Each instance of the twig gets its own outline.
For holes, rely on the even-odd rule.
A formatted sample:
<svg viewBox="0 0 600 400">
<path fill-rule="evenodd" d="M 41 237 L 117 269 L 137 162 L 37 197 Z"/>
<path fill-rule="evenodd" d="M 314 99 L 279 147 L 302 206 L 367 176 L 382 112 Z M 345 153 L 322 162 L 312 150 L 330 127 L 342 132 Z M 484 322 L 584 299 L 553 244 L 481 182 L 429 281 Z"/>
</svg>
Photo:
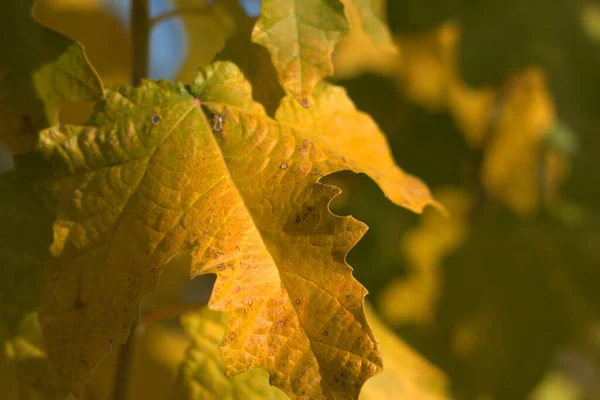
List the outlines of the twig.
<svg viewBox="0 0 600 400">
<path fill-rule="evenodd" d="M 117 364 L 113 386 L 112 400 L 128 400 L 128 387 L 132 361 L 134 352 L 137 321 L 133 321 L 128 339 L 124 344 L 120 346 L 119 351 Z"/>
<path fill-rule="evenodd" d="M 132 85 L 138 86 L 144 78 L 148 77 L 149 49 L 149 33 L 150 27 L 148 9 L 148 0 L 132 0 L 132 4 L 130 24 L 130 30 L 132 46 Z"/>
<path fill-rule="evenodd" d="M 212 5 L 207 4 L 202 7 L 185 7 L 177 8 L 159 15 L 149 20 L 150 27 L 153 27 L 158 24 L 167 20 L 179 17 L 186 14 L 198 14 L 200 15 L 207 14 L 212 11 Z"/>
<path fill-rule="evenodd" d="M 142 80 L 148 76 L 149 52 L 149 25 L 148 0 L 131 0 L 131 6 L 130 29 L 132 52 L 132 65 L 131 84 L 134 86 L 139 86 Z M 134 349 L 134 341 L 137 322 L 134 320 L 131 327 L 128 339 L 124 344 L 120 346 L 113 387 L 112 400 L 127 400 L 127 390 Z"/>
</svg>

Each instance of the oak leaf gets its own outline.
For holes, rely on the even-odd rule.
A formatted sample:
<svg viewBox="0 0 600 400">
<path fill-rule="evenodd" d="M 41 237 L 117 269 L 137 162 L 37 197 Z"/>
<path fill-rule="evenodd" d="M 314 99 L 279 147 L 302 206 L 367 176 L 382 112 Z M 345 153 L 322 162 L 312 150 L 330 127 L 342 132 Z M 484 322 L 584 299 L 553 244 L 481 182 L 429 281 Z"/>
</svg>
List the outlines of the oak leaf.
<svg viewBox="0 0 600 400">
<path fill-rule="evenodd" d="M 381 369 L 381 361 L 375 340 L 364 317 L 362 302 L 367 291 L 353 278 L 344 256 L 367 230 L 365 225 L 350 217 L 340 218 L 330 213 L 327 206 L 340 189 L 318 183 L 320 177 L 343 169 L 363 172 L 375 180 L 392 201 L 418 213 L 427 205 L 436 205 L 425 184 L 396 167 L 382 133 L 368 116 L 357 111 L 342 89 L 323 83 L 314 91 L 308 111 L 290 97 L 284 98 L 273 120 L 252 98 L 250 84 L 232 62 L 218 62 L 203 70 L 189 88 L 167 82 L 146 82 L 138 89 L 120 85 L 107 90 L 88 126 L 61 126 L 43 131 L 37 152 L 16 159 L 21 176 L 57 215 L 52 252 L 58 259 L 49 277 L 40 317 L 52 362 L 77 396 L 97 363 L 115 344 L 124 342 L 142 296 L 154 290 L 162 267 L 179 252 L 193 248 L 192 276 L 216 272 L 217 280 L 210 302 L 211 309 L 226 311 L 230 319 L 221 348 L 228 377 L 258 366 L 271 374 L 271 382 L 292 397 L 330 398 L 340 395 L 356 397 L 364 381 Z"/>
<path fill-rule="evenodd" d="M 338 0 L 263 0 L 261 7 L 261 14 L 252 33 L 252 41 L 268 49 L 283 86 L 289 89 L 296 99 L 307 107 L 309 106 L 309 96 L 319 81 L 333 73 L 333 66 L 331 60 L 331 54 L 342 35 L 349 33 L 350 28 L 344 12 L 344 5 Z"/>
<path fill-rule="evenodd" d="M 0 15 L 0 52 L 3 56 L 0 60 L 0 138 L 13 152 L 22 153 L 31 150 L 35 145 L 38 130 L 57 124 L 59 109 L 64 104 L 100 98 L 104 92 L 98 76 L 89 62 L 81 45 L 60 34 L 38 24 L 31 15 L 32 0 L 8 0 L 3 6 L 3 11 Z"/>
</svg>

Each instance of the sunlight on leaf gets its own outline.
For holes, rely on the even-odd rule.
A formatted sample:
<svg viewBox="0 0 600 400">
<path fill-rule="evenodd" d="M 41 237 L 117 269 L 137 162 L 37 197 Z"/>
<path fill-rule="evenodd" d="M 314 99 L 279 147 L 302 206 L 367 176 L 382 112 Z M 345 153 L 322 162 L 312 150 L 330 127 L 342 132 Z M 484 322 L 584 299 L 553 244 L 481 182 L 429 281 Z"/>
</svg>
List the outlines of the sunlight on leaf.
<svg viewBox="0 0 600 400">
<path fill-rule="evenodd" d="M 361 22 L 362 30 L 368 35 L 375 45 L 385 51 L 395 52 L 396 50 L 395 45 L 392 39 L 389 29 L 381 19 L 381 9 L 385 8 L 383 3 L 379 0 L 352 0 L 352 4 L 357 12 Z M 348 1 L 344 2 L 348 7 Z"/>
<path fill-rule="evenodd" d="M 439 294 L 441 290 L 441 264 L 445 258 L 455 251 L 462 245 L 469 230 L 468 222 L 468 214 L 472 206 L 472 201 L 467 193 L 458 188 L 448 187 L 436 192 L 436 198 L 447 208 L 449 216 L 445 216 L 437 212 L 426 212 L 417 227 L 408 232 L 403 236 L 401 246 L 402 252 L 408 264 L 408 276 L 404 278 L 397 278 L 385 286 L 378 298 L 379 310 L 386 321 L 394 325 L 410 323 L 415 324 L 419 327 L 430 326 L 433 320 Z"/>
<path fill-rule="evenodd" d="M 401 399 L 422 400 L 449 400 L 447 380 L 443 373 L 433 366 L 396 336 L 378 317 L 371 307 L 367 306 L 366 310 L 367 318 L 380 345 L 380 349 L 385 362 L 385 367 L 384 371 L 368 380 L 360 394 L 359 400 Z"/>
<path fill-rule="evenodd" d="M 179 79 L 186 82 L 192 80 L 196 75 L 199 67 L 208 66 L 214 59 L 216 54 L 224 47 L 226 40 L 236 32 L 247 18 L 243 13 L 237 0 L 221 0 L 211 4 L 207 1 L 195 1 L 175 0 L 176 7 L 196 8 L 200 10 L 206 10 L 206 12 L 188 13 L 182 13 L 181 19 L 187 35 L 188 49 L 186 60 L 178 74 Z"/>
<path fill-rule="evenodd" d="M 182 317 L 182 323 L 186 332 L 192 337 L 192 344 L 188 350 L 186 359 L 180 368 L 179 376 L 170 397 L 172 400 L 212 399 L 218 400 L 289 399 L 283 392 L 269 384 L 269 377 L 266 372 L 257 368 L 229 378 L 225 375 L 222 357 L 219 351 L 219 347 L 225 330 L 226 320 L 226 314 L 209 310 L 205 308 L 196 313 Z"/>
<path fill-rule="evenodd" d="M 103 92 L 102 85 L 98 76 L 88 60 L 81 45 L 37 23 L 31 15 L 32 0 L 8 0 L 0 17 L 0 91 L 0 140 L 14 152 L 21 153 L 31 150 L 35 145 L 38 130 L 57 124 L 59 109 L 64 104 L 101 98 Z"/>
<path fill-rule="evenodd" d="M 542 380 L 541 380 L 528 398 L 528 400 L 576 400 L 584 398 L 584 390 L 579 386 L 575 380 L 560 371 L 552 370 L 547 373 Z"/>
<path fill-rule="evenodd" d="M 131 78 L 131 46 L 126 24 L 122 22 L 109 6 L 109 0 L 38 0 L 35 9 L 35 17 L 43 25 L 75 40 L 83 45 L 87 56 L 105 85 L 128 82 Z M 78 123 L 85 123 L 89 117 L 89 112 L 87 117 Z M 64 115 L 61 111 L 61 121 Z"/>
<path fill-rule="evenodd" d="M 524 68 L 512 75 L 504 84 L 497 87 L 474 88 L 465 83 L 460 74 L 458 63 L 458 51 L 461 33 L 459 26 L 454 22 L 447 22 L 421 35 L 398 37 L 400 52 L 396 79 L 413 101 L 435 112 L 447 110 L 451 113 L 469 145 L 483 152 L 483 162 L 481 168 L 481 181 L 487 195 L 523 216 L 530 215 L 544 203 L 549 203 L 557 197 L 558 190 L 568 175 L 570 157 L 574 152 L 571 144 L 567 143 L 561 148 L 552 148 L 548 143 L 559 122 L 556 118 L 553 101 L 550 95 L 544 71 L 537 67 Z M 572 134 L 565 134 L 566 142 L 572 141 Z"/>
<path fill-rule="evenodd" d="M 455 65 L 456 53 L 453 46 L 459 35 L 458 27 L 455 23 L 449 22 L 422 34 L 397 36 L 396 41 L 399 51 L 399 67 L 395 77 L 398 83 L 413 101 L 435 111 L 443 109 L 446 105 L 446 98 L 448 85 L 456 71 Z"/>
<path fill-rule="evenodd" d="M 288 399 L 281 391 L 269 385 L 268 374 L 259 369 L 254 369 L 228 379 L 223 372 L 223 363 L 218 347 L 224 333 L 226 322 L 225 314 L 203 309 L 198 312 L 183 317 L 182 322 L 186 330 L 193 340 L 186 359 L 180 368 L 179 377 L 171 395 L 172 400 L 196 399 Z M 424 400 L 439 400 L 446 399 L 447 383 L 443 374 L 412 350 L 392 333 L 378 318 L 372 308 L 366 307 L 369 323 L 379 341 L 386 366 L 385 370 L 367 381 L 360 393 L 359 400 L 399 399 Z"/>
<path fill-rule="evenodd" d="M 252 34 L 254 42 L 264 46 L 269 50 L 283 86 L 289 89 L 298 101 L 310 107 L 309 97 L 317 83 L 325 77 L 333 74 L 331 55 L 335 46 L 342 35 L 349 33 L 349 24 L 344 13 L 344 7 L 340 0 L 263 0 L 261 8 L 261 15 L 255 26 Z"/>
<path fill-rule="evenodd" d="M 385 3 L 381 0 L 376 1 L 377 7 L 369 1 L 354 0 L 344 0 L 347 17 L 351 27 L 351 34 L 342 38 L 333 55 L 336 78 L 343 78 L 357 75 L 366 71 L 374 71 L 384 74 L 390 74 L 397 66 L 397 49 L 386 26 L 380 20 Z M 373 25 L 378 33 L 366 31 Z M 361 13 L 364 13 L 367 20 L 361 18 Z"/>
<path fill-rule="evenodd" d="M 481 174 L 483 183 L 488 193 L 522 215 L 528 215 L 536 210 L 542 198 L 540 191 L 542 183 L 551 190 L 555 190 L 564 167 L 557 158 L 562 158 L 559 153 L 549 161 L 553 164 L 545 171 L 540 171 L 546 156 L 546 149 L 542 146 L 554 122 L 554 106 L 547 88 L 545 74 L 539 68 L 530 68 L 519 73 L 506 84 L 507 89 L 503 94 L 500 115 L 487 140 Z M 548 172 L 555 175 L 548 176 Z"/>
<path fill-rule="evenodd" d="M 219 62 L 204 70 L 190 87 L 194 97 L 181 85 L 147 81 L 137 90 L 123 85 L 109 89 L 87 127 L 65 126 L 44 130 L 37 153 L 16 159 L 22 177 L 57 215 L 52 252 L 59 258 L 48 279 L 48 291 L 41 309 L 41 321 L 52 362 L 77 395 L 97 363 L 116 344 L 124 342 L 143 295 L 154 290 L 162 267 L 181 250 L 194 249 L 192 276 L 213 272 L 219 276 L 210 302 L 211 308 L 229 312 L 229 322 L 222 349 L 228 376 L 259 366 L 271 373 L 271 383 L 296 396 L 329 397 L 338 392 L 355 397 L 364 381 L 381 369 L 380 355 L 361 308 L 366 291 L 352 276 L 344 256 L 366 231 L 366 226 L 352 218 L 333 216 L 327 206 L 340 189 L 318 183 L 320 177 L 343 169 L 364 172 L 375 180 L 393 202 L 419 213 L 426 205 L 436 205 L 424 183 L 396 167 L 382 134 L 370 117 L 357 111 L 342 89 L 326 84 L 320 85 L 311 99 L 313 106 L 309 111 L 289 97 L 284 99 L 274 121 L 251 96 L 251 86 L 233 63 Z"/>
</svg>

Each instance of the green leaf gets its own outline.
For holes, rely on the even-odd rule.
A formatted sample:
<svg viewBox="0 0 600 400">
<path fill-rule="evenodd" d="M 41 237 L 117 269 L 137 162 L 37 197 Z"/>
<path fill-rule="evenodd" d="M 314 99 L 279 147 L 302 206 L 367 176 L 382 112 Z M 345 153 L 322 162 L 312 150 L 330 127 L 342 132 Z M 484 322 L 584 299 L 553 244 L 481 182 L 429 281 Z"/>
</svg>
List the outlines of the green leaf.
<svg viewBox="0 0 600 400">
<path fill-rule="evenodd" d="M 188 350 L 186 358 L 180 369 L 176 383 L 171 395 L 172 400 L 195 399 L 243 400 L 262 399 L 289 399 L 284 393 L 269 384 L 268 375 L 264 370 L 254 369 L 229 378 L 225 375 L 223 362 L 219 349 L 219 345 L 224 335 L 226 322 L 226 314 L 204 308 L 198 312 L 182 317 L 182 323 L 186 331 L 192 337 L 192 344 Z"/>
<path fill-rule="evenodd" d="M 31 13 L 32 0 L 8 0 L 3 3 L 3 11 L 0 15 L 0 99 L 0 140 L 14 152 L 21 153 L 31 150 L 35 145 L 38 131 L 57 124 L 60 107 L 67 103 L 99 99 L 103 93 L 101 81 L 89 62 L 81 45 L 56 32 L 42 26 L 33 19 Z"/>
<path fill-rule="evenodd" d="M 46 356 L 36 311 L 41 294 L 44 277 L 44 266 L 49 257 L 48 249 L 52 238 L 52 220 L 34 200 L 16 188 L 11 175 L 0 176 L 0 266 L 0 385 L 4 399 L 28 399 L 33 398 L 56 399 L 66 399 L 68 391 L 59 384 L 58 376 L 52 369 Z"/>
<path fill-rule="evenodd" d="M 392 38 L 390 31 L 383 21 L 377 16 L 375 6 L 375 0 L 351 0 L 359 15 L 361 22 L 363 31 L 369 36 L 373 43 L 383 50 L 394 52 L 397 50 Z"/>
<path fill-rule="evenodd" d="M 343 4 L 338 0 L 263 0 L 261 8 L 261 15 L 254 28 L 252 35 L 254 42 L 264 46 L 269 50 L 280 80 L 283 86 L 290 90 L 296 99 L 307 107 L 309 106 L 309 97 L 318 82 L 325 77 L 333 74 L 333 66 L 331 60 L 331 55 L 341 36 L 349 32 L 349 24 L 345 16 Z"/>
<path fill-rule="evenodd" d="M 31 182 L 36 193 L 58 214 L 52 251 L 59 258 L 48 281 L 48 293 L 41 310 L 41 319 L 52 362 L 78 395 L 94 367 L 114 344 L 125 342 L 132 319 L 137 316 L 140 298 L 155 289 L 161 268 L 178 253 L 193 248 L 192 276 L 214 272 L 219 276 L 210 301 L 211 308 L 228 312 L 230 320 L 222 350 L 228 377 L 259 366 L 271 374 L 271 382 L 291 396 L 310 396 L 316 399 L 342 395 L 356 398 L 363 382 L 382 368 L 377 345 L 363 315 L 362 304 L 366 291 L 352 276 L 344 256 L 366 231 L 366 226 L 354 218 L 333 216 L 327 206 L 340 189 L 318 183 L 320 177 L 343 169 L 363 172 L 373 178 L 394 202 L 417 212 L 434 203 L 425 184 L 396 167 L 382 134 L 370 117 L 357 111 L 342 89 L 323 83 L 311 99 L 313 106 L 309 111 L 287 96 L 272 120 L 251 96 L 251 87 L 234 63 L 218 62 L 203 71 L 187 91 L 179 84 L 146 81 L 138 90 L 123 85 L 109 89 L 88 126 L 55 127 L 42 133 L 37 153 L 16 159 L 24 182 Z"/>
</svg>

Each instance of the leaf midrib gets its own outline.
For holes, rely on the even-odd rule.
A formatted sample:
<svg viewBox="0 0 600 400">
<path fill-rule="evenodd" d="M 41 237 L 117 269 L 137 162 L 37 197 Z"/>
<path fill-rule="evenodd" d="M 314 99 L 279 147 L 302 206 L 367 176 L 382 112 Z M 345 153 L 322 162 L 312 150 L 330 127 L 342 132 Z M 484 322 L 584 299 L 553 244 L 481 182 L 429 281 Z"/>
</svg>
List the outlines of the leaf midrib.
<svg viewBox="0 0 600 400">
<path fill-rule="evenodd" d="M 292 302 L 291 297 L 282 277 L 275 261 L 265 242 L 262 232 L 258 227 L 252 213 L 247 205 L 243 196 L 230 170 L 227 162 L 220 146 L 214 136 L 212 129 L 204 112 L 200 109 L 201 105 L 198 105 L 201 117 L 206 127 L 211 142 L 217 150 L 219 158 L 222 160 L 226 173 L 230 180 L 234 183 L 234 187 L 240 198 L 244 207 L 250 218 L 253 227 L 258 234 L 262 245 L 269 256 L 269 258 L 276 271 L 280 282 L 287 294 L 287 299 L 291 308 L 294 312 L 297 318 L 299 325 L 308 341 L 310 348 L 312 354 L 317 363 L 321 377 L 323 388 L 327 390 L 327 394 L 332 398 L 334 398 L 333 391 L 329 388 L 325 379 L 325 376 L 318 358 L 312 345 L 312 341 L 297 311 Z"/>
</svg>

